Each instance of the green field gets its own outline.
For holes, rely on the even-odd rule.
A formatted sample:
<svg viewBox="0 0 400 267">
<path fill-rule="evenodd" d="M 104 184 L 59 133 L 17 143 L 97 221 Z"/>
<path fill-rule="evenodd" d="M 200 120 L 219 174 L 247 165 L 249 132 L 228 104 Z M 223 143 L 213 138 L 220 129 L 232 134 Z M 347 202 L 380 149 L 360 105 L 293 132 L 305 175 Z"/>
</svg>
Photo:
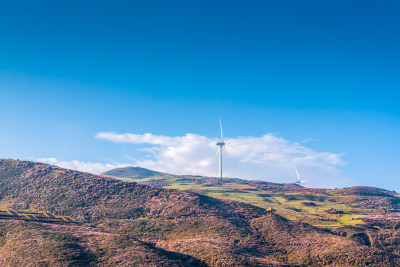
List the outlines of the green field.
<svg viewBox="0 0 400 267">
<path fill-rule="evenodd" d="M 179 176 L 160 173 L 148 178 L 135 176 L 135 178 L 117 176 L 105 174 L 104 175 L 127 181 L 153 185 L 171 189 L 186 190 L 192 191 L 216 198 L 238 201 L 250 204 L 266 209 L 272 207 L 279 214 L 291 220 L 295 220 L 311 224 L 318 227 L 335 229 L 340 227 L 361 225 L 365 222 L 357 218 L 366 215 L 379 215 L 385 212 L 381 209 L 365 207 L 358 205 L 356 197 L 358 197 L 362 194 L 345 194 L 339 189 L 334 190 L 328 189 L 309 189 L 294 185 L 292 190 L 287 190 L 284 184 L 275 184 L 263 182 L 253 183 L 249 181 L 239 179 L 217 178 L 212 178 L 196 176 Z M 338 210 L 341 213 L 335 214 L 328 211 L 334 209 Z M 376 199 L 380 196 L 362 196 Z M 278 190 L 280 186 L 283 190 Z M 124 172 L 120 171 L 119 175 Z"/>
</svg>

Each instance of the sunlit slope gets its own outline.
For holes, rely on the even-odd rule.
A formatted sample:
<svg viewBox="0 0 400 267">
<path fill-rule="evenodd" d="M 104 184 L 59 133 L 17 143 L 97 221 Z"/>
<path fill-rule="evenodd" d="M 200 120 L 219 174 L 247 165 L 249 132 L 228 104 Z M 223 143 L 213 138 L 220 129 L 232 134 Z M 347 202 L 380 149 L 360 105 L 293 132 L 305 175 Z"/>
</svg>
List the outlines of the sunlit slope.
<svg viewBox="0 0 400 267">
<path fill-rule="evenodd" d="M 266 209 L 272 207 L 281 215 L 289 219 L 306 222 L 319 227 L 336 228 L 351 225 L 364 224 L 360 217 L 368 215 L 380 215 L 389 212 L 400 215 L 400 199 L 395 192 L 371 187 L 355 187 L 339 189 L 317 189 L 307 188 L 294 184 L 280 184 L 258 181 L 252 181 L 239 179 L 200 177 L 202 176 L 181 176 L 166 174 L 147 177 L 143 175 L 139 178 L 133 178 L 132 174 L 136 169 L 128 167 L 118 169 L 118 176 L 114 170 L 101 174 L 107 176 L 113 173 L 112 177 L 135 182 L 182 190 L 190 190 L 216 198 L 234 200 L 254 205 Z"/>
</svg>

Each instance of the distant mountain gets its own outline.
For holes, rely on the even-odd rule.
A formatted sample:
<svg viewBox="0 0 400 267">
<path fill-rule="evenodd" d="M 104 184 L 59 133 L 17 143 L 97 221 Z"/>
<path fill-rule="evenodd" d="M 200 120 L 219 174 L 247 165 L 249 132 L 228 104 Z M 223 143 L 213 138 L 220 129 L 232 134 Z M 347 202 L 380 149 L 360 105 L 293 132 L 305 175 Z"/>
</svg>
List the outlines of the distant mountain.
<svg viewBox="0 0 400 267">
<path fill-rule="evenodd" d="M 192 192 L 161 188 L 74 171 L 44 164 L 25 161 L 0 160 L 0 209 L 51 212 L 57 215 L 69 216 L 78 221 L 78 225 L 58 224 L 0 219 L 0 265 L 9 266 L 47 266 L 228 266 L 308 266 L 312 265 L 341 266 L 400 266 L 399 257 L 395 248 L 385 251 L 377 248 L 363 236 L 348 238 L 340 231 L 325 230 L 303 223 L 288 220 L 270 210 L 235 201 L 218 199 Z"/>
<path fill-rule="evenodd" d="M 125 167 L 123 168 L 116 168 L 106 172 L 101 173 L 100 175 L 104 176 L 115 177 L 122 177 L 136 179 L 148 178 L 159 177 L 164 177 L 170 175 L 165 173 L 154 171 L 147 169 L 139 167 Z"/>
</svg>

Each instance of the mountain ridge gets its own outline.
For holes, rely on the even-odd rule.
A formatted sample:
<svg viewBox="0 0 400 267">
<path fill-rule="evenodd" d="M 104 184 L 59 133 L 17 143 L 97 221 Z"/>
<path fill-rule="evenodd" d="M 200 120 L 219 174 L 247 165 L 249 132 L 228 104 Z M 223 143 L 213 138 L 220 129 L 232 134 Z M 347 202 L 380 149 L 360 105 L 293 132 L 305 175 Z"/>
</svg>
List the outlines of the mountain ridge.
<svg viewBox="0 0 400 267">
<path fill-rule="evenodd" d="M 288 220 L 277 214 L 269 214 L 265 209 L 248 204 L 230 200 L 217 199 L 201 194 L 173 189 L 166 189 L 89 174 L 34 162 L 7 160 L 0 160 L 0 204 L 15 209 L 47 211 L 71 217 L 83 224 L 79 226 L 53 226 L 43 223 L 6 221 L 0 219 L 0 231 L 9 234 L 0 238 L 0 242 L 11 242 L 10 246 L 17 246 L 19 251 L 23 251 L 21 243 L 16 241 L 25 239 L 29 236 L 35 237 L 27 243 L 32 246 L 36 237 L 44 240 L 39 246 L 39 256 L 27 255 L 24 259 L 24 264 L 30 266 L 39 261 L 45 263 L 112 266 L 116 263 L 122 266 L 128 266 L 146 260 L 146 266 L 156 266 L 160 262 L 168 261 L 177 266 L 185 266 L 190 262 L 200 265 L 219 266 L 223 265 L 238 266 L 336 265 L 361 265 L 365 262 L 377 267 L 380 263 L 392 266 L 399 266 L 399 256 L 394 253 L 363 245 L 353 240 L 310 225 Z M 47 258 L 49 244 L 68 248 L 63 255 L 56 251 Z M 41 227 L 53 229 L 50 235 L 42 236 Z M 16 229 L 20 229 L 20 224 L 24 225 L 26 235 L 21 237 Z M 101 233 L 102 238 L 116 236 L 102 244 L 97 233 Z M 4 257 L 2 264 L 10 264 L 12 259 Z M 331 248 L 331 244 L 340 244 L 340 248 L 335 246 Z M 316 239 L 309 243 L 314 235 Z M 280 241 L 279 236 L 286 237 Z"/>
<path fill-rule="evenodd" d="M 130 178 L 134 179 L 137 178 L 141 179 L 146 178 L 152 178 L 156 177 L 161 180 L 168 177 L 176 177 L 190 179 L 214 179 L 215 181 L 222 180 L 234 180 L 238 181 L 270 186 L 283 187 L 300 188 L 309 189 L 295 183 L 277 183 L 265 181 L 258 180 L 254 180 L 235 178 L 227 178 L 211 177 L 196 175 L 179 175 L 155 171 L 145 168 L 141 167 L 127 166 L 128 167 L 115 168 L 98 175 L 115 178 Z M 316 190 L 327 190 L 338 191 L 342 190 L 344 192 L 341 194 L 355 194 L 359 193 L 361 194 L 370 192 L 373 196 L 375 194 L 379 196 L 382 195 L 395 195 L 399 194 L 395 191 L 393 191 L 382 188 L 370 186 L 350 186 L 352 187 L 337 188 L 333 189 L 321 188 L 309 188 Z M 136 170 L 141 174 L 135 174 Z M 366 192 L 362 189 L 367 189 L 368 192 Z M 151 174 L 153 175 L 147 175 L 147 173 Z"/>
</svg>

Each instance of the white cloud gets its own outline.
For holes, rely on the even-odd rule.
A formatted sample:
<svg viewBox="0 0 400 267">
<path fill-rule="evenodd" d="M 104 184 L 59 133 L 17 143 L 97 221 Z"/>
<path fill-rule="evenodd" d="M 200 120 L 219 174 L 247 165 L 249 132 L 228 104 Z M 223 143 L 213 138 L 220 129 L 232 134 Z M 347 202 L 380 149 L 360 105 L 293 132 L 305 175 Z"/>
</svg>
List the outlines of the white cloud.
<svg viewBox="0 0 400 267">
<path fill-rule="evenodd" d="M 345 165 L 341 155 L 327 152 L 318 152 L 297 142 L 293 142 L 271 134 L 267 134 L 260 137 L 242 137 L 227 139 L 225 142 L 236 148 L 238 152 L 223 150 L 224 164 L 224 176 L 278 182 L 292 182 L 297 178 L 293 165 L 297 166 L 301 176 L 308 181 L 307 186 L 324 187 L 339 187 L 351 185 L 351 181 L 341 174 L 340 167 Z M 195 134 L 189 134 L 173 137 L 149 134 L 120 134 L 109 132 L 97 133 L 96 138 L 120 143 L 145 144 L 150 145 L 139 150 L 152 156 L 145 160 L 137 160 L 132 164 L 151 169 L 176 174 L 187 174 L 211 176 L 216 176 L 218 172 L 218 161 L 211 161 L 217 149 L 216 143 L 219 140 Z"/>
<path fill-rule="evenodd" d="M 108 164 L 89 162 L 84 162 L 76 160 L 68 161 L 61 161 L 55 158 L 40 158 L 36 159 L 37 161 L 50 164 L 65 168 L 70 169 L 86 172 L 95 174 L 99 174 L 106 171 L 111 169 L 129 166 L 129 164 Z"/>
</svg>

